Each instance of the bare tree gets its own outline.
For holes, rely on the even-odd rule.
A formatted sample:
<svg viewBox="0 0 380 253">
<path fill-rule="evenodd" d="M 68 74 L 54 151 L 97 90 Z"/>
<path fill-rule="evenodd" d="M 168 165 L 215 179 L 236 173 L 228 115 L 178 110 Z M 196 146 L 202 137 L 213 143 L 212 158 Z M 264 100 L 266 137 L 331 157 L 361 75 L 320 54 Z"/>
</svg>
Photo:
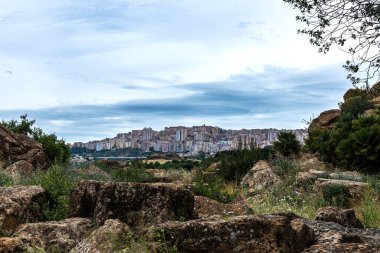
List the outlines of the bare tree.
<svg viewBox="0 0 380 253">
<path fill-rule="evenodd" d="M 319 47 L 319 52 L 327 53 L 332 45 L 337 44 L 339 48 L 352 56 L 343 66 L 348 72 L 347 78 L 351 80 L 354 86 L 360 84 L 364 84 L 366 88 L 369 88 L 369 81 L 380 81 L 380 43 L 379 39 L 380 31 L 380 0 L 282 0 L 285 2 L 300 10 L 301 14 L 296 19 L 307 24 L 306 28 L 297 30 L 299 33 L 309 35 L 311 44 Z M 360 75 L 361 71 L 365 74 Z"/>
</svg>

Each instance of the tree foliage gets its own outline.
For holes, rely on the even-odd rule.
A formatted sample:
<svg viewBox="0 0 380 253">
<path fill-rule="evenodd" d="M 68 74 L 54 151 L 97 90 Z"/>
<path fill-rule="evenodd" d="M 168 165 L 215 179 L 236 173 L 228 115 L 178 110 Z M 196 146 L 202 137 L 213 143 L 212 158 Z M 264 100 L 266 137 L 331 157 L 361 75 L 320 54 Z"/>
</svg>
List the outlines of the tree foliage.
<svg viewBox="0 0 380 253">
<path fill-rule="evenodd" d="M 15 133 L 27 135 L 31 137 L 42 144 L 44 151 L 50 160 L 57 163 L 62 164 L 67 163 L 70 158 L 70 150 L 66 144 L 64 140 L 59 140 L 54 133 L 50 134 L 44 133 L 42 129 L 34 127 L 32 126 L 35 124 L 35 120 L 30 120 L 27 118 L 27 114 L 20 116 L 21 121 L 15 120 L 13 119 L 9 121 L 5 121 L 3 120 L 0 124 Z"/>
<path fill-rule="evenodd" d="M 302 0 L 282 0 L 300 10 L 302 14 L 296 17 L 296 19 L 305 23 L 307 27 L 298 30 L 299 33 L 309 35 L 311 44 L 319 47 L 319 52 L 327 53 L 332 45 L 337 45 L 351 56 L 344 66 L 348 73 L 348 77 L 355 85 L 363 81 L 368 88 L 368 82 L 374 78 L 379 80 L 380 68 L 380 43 L 379 39 L 380 23 L 380 1 L 376 0 Z M 361 78 L 357 76 L 357 72 L 365 72 L 365 78 Z"/>
<path fill-rule="evenodd" d="M 273 148 L 275 152 L 277 152 L 281 154 L 286 157 L 299 155 L 299 154 L 301 150 L 301 146 L 294 133 L 290 132 L 280 132 L 278 136 L 278 141 L 274 142 Z"/>
</svg>

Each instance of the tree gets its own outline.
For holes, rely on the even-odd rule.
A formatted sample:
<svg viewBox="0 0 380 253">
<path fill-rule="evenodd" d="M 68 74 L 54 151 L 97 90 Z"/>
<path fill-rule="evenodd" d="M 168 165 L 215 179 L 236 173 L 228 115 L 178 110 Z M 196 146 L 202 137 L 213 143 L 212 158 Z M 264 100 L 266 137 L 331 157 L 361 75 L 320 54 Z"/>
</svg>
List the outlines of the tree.
<svg viewBox="0 0 380 253">
<path fill-rule="evenodd" d="M 0 124 L 15 133 L 27 135 L 31 137 L 42 144 L 44 151 L 50 160 L 57 163 L 62 164 L 67 163 L 70 158 L 70 151 L 68 146 L 66 145 L 64 140 L 58 140 L 57 136 L 53 133 L 51 134 L 47 134 L 42 131 L 42 129 L 36 127 L 32 128 L 35 123 L 35 120 L 30 120 L 27 118 L 27 114 L 20 116 L 21 121 L 14 120 L 14 119 L 7 122 L 3 120 Z"/>
<path fill-rule="evenodd" d="M 278 141 L 274 142 L 273 147 L 274 151 L 279 153 L 287 157 L 290 156 L 294 156 L 299 155 L 299 154 L 301 150 L 301 146 L 294 133 L 290 132 L 280 132 L 278 136 Z"/>
<path fill-rule="evenodd" d="M 282 0 L 285 2 L 300 10 L 302 15 L 296 17 L 296 19 L 306 24 L 307 28 L 297 30 L 299 33 L 309 35 L 311 44 L 319 47 L 319 52 L 327 53 L 332 45 L 336 44 L 343 50 L 351 55 L 351 59 L 348 59 L 344 67 L 348 72 L 347 78 L 350 79 L 355 86 L 361 82 L 365 84 L 366 88 L 369 88 L 368 82 L 374 78 L 379 80 L 380 70 L 380 43 L 379 39 L 380 25 L 380 0 Z M 366 77 L 360 78 L 355 74 L 359 72 L 364 72 Z"/>
</svg>

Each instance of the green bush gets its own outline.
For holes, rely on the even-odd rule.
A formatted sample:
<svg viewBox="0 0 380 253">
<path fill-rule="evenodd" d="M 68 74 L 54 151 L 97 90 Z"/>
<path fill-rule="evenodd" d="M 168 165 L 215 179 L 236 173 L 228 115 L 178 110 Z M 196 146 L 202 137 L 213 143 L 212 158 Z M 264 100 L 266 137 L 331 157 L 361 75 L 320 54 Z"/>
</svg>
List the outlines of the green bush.
<svg viewBox="0 0 380 253">
<path fill-rule="evenodd" d="M 233 201 L 236 197 L 236 192 L 234 192 L 230 193 L 227 186 L 225 181 L 221 178 L 216 176 L 217 177 L 207 180 L 203 177 L 202 171 L 198 169 L 195 174 L 193 187 L 192 189 L 195 195 L 197 195 L 207 197 L 218 201 L 223 203 L 227 203 Z"/>
<path fill-rule="evenodd" d="M 73 174 L 64 167 L 60 165 L 54 165 L 46 171 L 39 171 L 35 172 L 28 177 L 24 179 L 23 184 L 30 185 L 38 185 L 45 189 L 48 194 L 49 198 L 48 202 L 44 204 L 43 209 L 44 213 L 48 220 L 60 220 L 65 218 L 67 214 L 69 198 L 72 190 L 74 190 L 76 183 L 72 176 Z"/>
<path fill-rule="evenodd" d="M 298 156 L 300 153 L 301 149 L 301 145 L 297 139 L 295 134 L 291 132 L 280 132 L 278 135 L 278 141 L 275 141 L 273 145 L 273 150 L 286 157 L 293 156 Z"/>
<path fill-rule="evenodd" d="M 349 206 L 349 202 L 350 194 L 348 186 L 332 184 L 331 185 L 327 185 L 322 189 L 323 199 L 324 203 L 328 205 L 340 207 L 344 208 L 348 208 Z"/>
<path fill-rule="evenodd" d="M 315 129 L 310 132 L 309 138 L 306 142 L 306 147 L 308 151 L 319 154 L 323 161 L 351 170 L 360 170 L 367 173 L 375 173 L 379 171 L 380 165 L 380 116 L 378 111 L 376 115 L 368 116 L 362 114 L 365 110 L 373 108 L 373 104 L 369 101 L 366 96 L 357 96 L 349 99 L 340 105 L 342 113 L 334 128 L 329 130 L 321 129 Z"/>
</svg>

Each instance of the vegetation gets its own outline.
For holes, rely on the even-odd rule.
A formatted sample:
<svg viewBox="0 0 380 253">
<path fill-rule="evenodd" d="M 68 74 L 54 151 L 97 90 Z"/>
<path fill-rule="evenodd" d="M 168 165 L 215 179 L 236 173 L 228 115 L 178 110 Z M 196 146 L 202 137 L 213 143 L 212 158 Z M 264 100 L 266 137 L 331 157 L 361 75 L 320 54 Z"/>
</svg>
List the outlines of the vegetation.
<svg viewBox="0 0 380 253">
<path fill-rule="evenodd" d="M 362 81 L 368 86 L 368 81 L 375 77 L 378 78 L 380 73 L 380 58 L 379 47 L 380 49 L 379 32 L 380 19 L 379 10 L 379 5 L 377 1 L 363 0 L 363 1 L 329 0 L 318 1 L 312 0 L 284 0 L 284 2 L 291 4 L 295 8 L 301 10 L 301 15 L 297 16 L 297 20 L 305 23 L 307 27 L 298 31 L 299 33 L 309 35 L 311 44 L 319 47 L 319 52 L 327 53 L 332 45 L 337 45 L 344 51 L 351 55 L 351 59 L 348 60 L 344 66 L 348 73 L 348 77 L 352 82 L 355 85 Z M 359 71 L 365 73 L 365 78 L 361 78 L 355 75 Z"/>
<path fill-rule="evenodd" d="M 298 156 L 300 153 L 301 149 L 301 145 L 297 139 L 296 140 L 296 135 L 292 132 L 280 132 L 278 135 L 278 141 L 275 141 L 273 147 L 274 152 L 276 152 L 286 157 L 293 156 Z"/>
<path fill-rule="evenodd" d="M 368 100 L 367 96 L 358 96 L 349 99 L 345 102 L 340 104 L 342 114 L 335 126 L 332 130 L 314 129 L 310 132 L 310 137 L 306 142 L 308 150 L 314 153 L 318 153 L 324 161 L 340 166 L 347 169 L 356 169 L 368 173 L 377 173 L 380 165 L 380 112 L 370 116 L 362 115 L 365 110 L 373 108 L 373 104 Z"/>
<path fill-rule="evenodd" d="M 65 164 L 69 162 L 70 156 L 70 148 L 66 145 L 64 140 L 59 140 L 55 134 L 47 134 L 42 131 L 42 129 L 36 127 L 32 128 L 35 123 L 35 120 L 30 120 L 27 118 L 27 114 L 20 116 L 21 121 L 14 120 L 14 119 L 7 122 L 3 120 L 0 124 L 15 133 L 27 135 L 31 137 L 42 144 L 44 151 L 50 160 L 56 163 L 61 164 Z"/>
</svg>

